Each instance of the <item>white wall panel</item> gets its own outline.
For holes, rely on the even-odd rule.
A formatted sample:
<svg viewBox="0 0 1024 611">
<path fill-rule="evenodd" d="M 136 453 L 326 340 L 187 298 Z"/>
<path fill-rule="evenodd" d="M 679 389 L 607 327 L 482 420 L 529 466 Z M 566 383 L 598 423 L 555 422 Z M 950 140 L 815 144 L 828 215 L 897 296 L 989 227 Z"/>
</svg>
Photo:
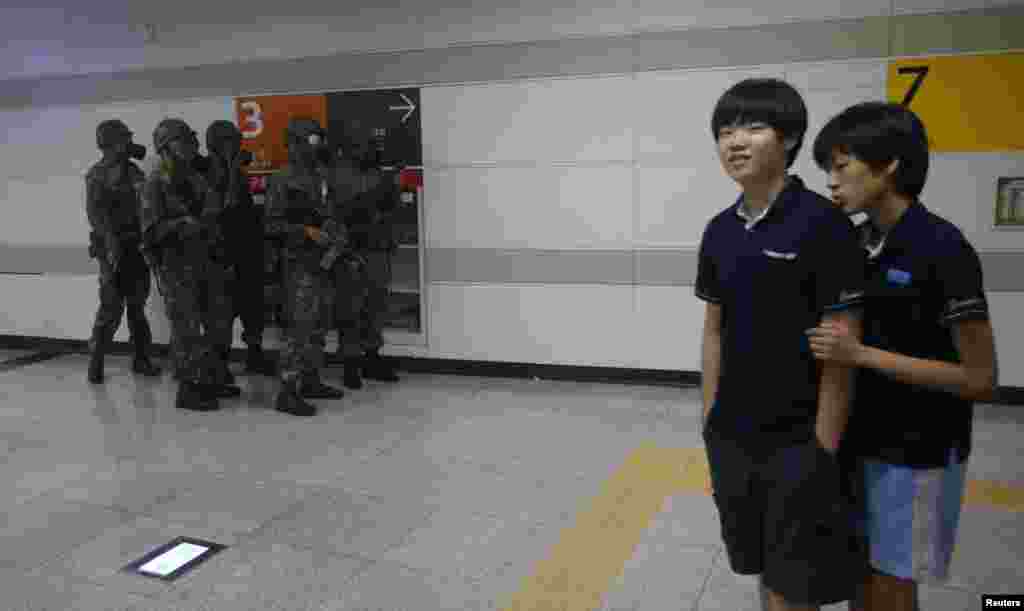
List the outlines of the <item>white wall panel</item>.
<svg viewBox="0 0 1024 611">
<path fill-rule="evenodd" d="M 711 119 L 715 104 L 727 89 L 746 78 L 767 77 L 781 78 L 785 72 L 782 66 L 766 66 L 762 67 L 729 70 L 643 72 L 637 74 L 630 101 L 631 122 L 634 126 L 634 150 L 639 163 L 664 163 L 666 158 L 688 164 L 696 158 L 703 159 L 709 152 L 714 155 L 714 141 L 711 131 Z"/>
<path fill-rule="evenodd" d="M 552 363 L 598 366 L 613 366 L 690 371 L 700 371 L 700 339 L 705 305 L 692 295 L 692 287 L 566 287 L 432 284 L 429 289 L 431 323 L 428 346 L 431 357 L 512 362 Z M 995 293 L 989 295 L 1000 364 L 1000 385 L 1024 386 L 1024 328 L 1014 324 L 1014 314 L 1024 307 L 1024 293 Z"/>
<path fill-rule="evenodd" d="M 999 384 L 1003 386 L 1013 386 L 1024 387 L 1024 325 L 1020 324 L 1021 314 L 1024 310 L 1024 293 L 988 293 L 988 297 L 994 332 L 999 368 Z"/>
<path fill-rule="evenodd" d="M 848 107 L 861 102 L 881 100 L 884 93 L 878 86 L 827 90 L 823 89 L 806 91 L 802 94 L 808 109 L 808 129 L 800 153 L 791 170 L 803 179 L 808 187 L 824 195 L 828 195 L 827 176 L 815 163 L 813 157 L 814 142 L 826 123 Z"/>
<path fill-rule="evenodd" d="M 635 325 L 632 330 L 638 343 L 636 363 L 632 366 L 638 368 L 661 369 L 679 371 L 701 371 L 701 337 L 705 307 L 704 303 L 694 296 L 692 286 L 668 286 L 664 287 L 638 286 L 636 290 L 637 315 Z"/>
<path fill-rule="evenodd" d="M 531 81 L 471 86 L 426 88 L 422 92 L 424 159 L 427 164 L 460 164 L 476 162 L 519 162 L 627 160 L 632 157 L 632 137 L 633 79 L 629 77 L 609 77 Z"/>
<path fill-rule="evenodd" d="M 639 167 L 635 170 L 634 187 L 634 247 L 639 248 L 697 248 L 704 228 L 713 216 L 734 203 L 739 194 L 738 188 L 732 180 L 725 175 L 713 152 L 698 164 L 678 167 Z"/>
<path fill-rule="evenodd" d="M 498 167 L 482 168 L 455 168 L 427 171 L 424 181 L 427 247 L 454 248 L 631 249 L 633 207 L 631 166 L 613 166 L 599 168 L 550 166 L 535 168 Z"/>
<path fill-rule="evenodd" d="M 881 91 L 884 95 L 887 73 L 887 62 L 880 60 L 859 60 L 853 61 L 818 62 L 786 65 L 784 71 L 784 78 L 804 94 L 821 90 L 829 91 L 871 88 Z"/>
<path fill-rule="evenodd" d="M 99 301 L 97 275 L 71 276 L 20 276 L 0 275 L 0 293 L 4 294 L 5 307 L 0 313 L 0 335 L 17 335 L 84 340 L 89 338 Z M 161 299 L 154 284 L 153 291 L 147 304 L 146 310 L 155 343 L 166 343 L 169 339 L 169 328 Z M 126 320 L 123 320 L 115 336 L 115 341 L 128 341 L 129 337 Z"/>
<path fill-rule="evenodd" d="M 28 179 L 7 179 L 0 187 L 0 202 L 3 206 L 4 222 L 0 224 L 0 242 L 18 245 L 83 245 L 88 243 L 88 226 L 85 210 L 85 182 L 81 176 L 53 176 Z"/>
<path fill-rule="evenodd" d="M 551 363 L 598 366 L 631 366 L 635 361 L 635 315 L 633 288 L 626 286 L 524 286 L 431 284 L 428 295 L 431 320 L 428 343 L 431 354 L 437 357 L 512 362 Z"/>
<path fill-rule="evenodd" d="M 37 178 L 58 175 L 84 176 L 86 170 L 102 156 L 96 145 L 95 129 L 101 121 L 109 119 L 122 119 L 134 133 L 135 141 L 148 147 L 148 154 L 152 154 L 151 134 L 156 125 L 163 116 L 164 104 L 157 102 L 137 102 L 139 103 L 81 107 L 58 106 L 45 108 L 34 108 L 16 111 L 0 111 L 0 126 L 5 132 L 5 142 L 3 148 L 3 167 L 0 171 L 2 176 Z"/>
<path fill-rule="evenodd" d="M 65 339 L 88 339 L 98 302 L 98 284 L 95 276 L 18 276 L 0 275 L 0 291 L 4 296 L 4 307 L 0 312 L 0 334 L 38 336 Z M 127 337 L 127 331 L 122 329 L 116 337 L 120 340 Z"/>
<path fill-rule="evenodd" d="M 1024 231 L 993 231 L 997 177 L 1024 177 L 1024 154 L 941 154 L 933 156 L 925 189 L 922 195 L 922 202 L 930 209 L 959 226 L 978 250 L 1021 250 L 1024 246 Z"/>
<path fill-rule="evenodd" d="M 94 124 L 90 125 L 88 110 L 78 107 L 52 107 L 44 109 L 35 108 L 16 111 L 0 111 L 0 129 L 4 129 L 3 164 L 0 175 L 7 177 L 40 178 L 56 174 L 83 175 L 91 161 L 99 157 L 95 144 Z"/>
</svg>

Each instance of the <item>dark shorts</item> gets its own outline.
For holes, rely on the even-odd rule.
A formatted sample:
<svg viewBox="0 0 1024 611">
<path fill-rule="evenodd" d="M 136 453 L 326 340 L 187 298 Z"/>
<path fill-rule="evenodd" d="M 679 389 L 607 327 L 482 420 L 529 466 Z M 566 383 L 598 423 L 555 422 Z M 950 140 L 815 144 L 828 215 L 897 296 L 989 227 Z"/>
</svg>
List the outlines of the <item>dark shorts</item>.
<svg viewBox="0 0 1024 611">
<path fill-rule="evenodd" d="M 704 432 L 714 499 L 719 512 L 723 538 L 731 568 L 738 574 L 759 574 L 765 586 L 793 604 L 824 605 L 853 599 L 867 572 L 865 548 L 857 530 L 854 509 L 841 480 L 843 474 L 835 457 L 815 441 L 753 454 L 733 441 Z"/>
</svg>

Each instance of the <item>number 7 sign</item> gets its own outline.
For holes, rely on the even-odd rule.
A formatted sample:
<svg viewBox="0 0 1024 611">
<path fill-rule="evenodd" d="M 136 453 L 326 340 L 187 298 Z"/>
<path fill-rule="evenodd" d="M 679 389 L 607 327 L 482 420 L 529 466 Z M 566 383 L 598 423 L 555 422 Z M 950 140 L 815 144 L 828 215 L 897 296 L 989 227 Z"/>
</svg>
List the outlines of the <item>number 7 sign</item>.
<svg viewBox="0 0 1024 611">
<path fill-rule="evenodd" d="M 888 68 L 887 97 L 890 102 L 906 105 L 921 118 L 928 132 L 932 152 L 1019 152 L 1024 149 L 1024 121 L 1020 120 L 1024 107 L 1024 52 L 1009 53 L 929 57 L 890 61 Z"/>
</svg>

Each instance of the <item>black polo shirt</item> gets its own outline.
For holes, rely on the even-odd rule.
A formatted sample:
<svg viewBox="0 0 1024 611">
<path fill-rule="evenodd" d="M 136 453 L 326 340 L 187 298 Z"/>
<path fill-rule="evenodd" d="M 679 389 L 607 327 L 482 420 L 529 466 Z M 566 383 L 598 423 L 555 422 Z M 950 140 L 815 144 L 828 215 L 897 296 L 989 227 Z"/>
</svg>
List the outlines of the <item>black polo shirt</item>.
<svg viewBox="0 0 1024 611">
<path fill-rule="evenodd" d="M 721 368 L 716 400 L 706 428 L 708 433 L 742 442 L 746 447 L 769 449 L 810 441 L 817 417 L 820 367 L 809 347 L 806 330 L 817 325 L 825 312 L 859 305 L 863 288 L 864 255 L 852 222 L 827 199 L 807 189 L 798 176 L 790 176 L 787 185 L 760 220 L 750 223 L 743 217 L 742 198 L 710 220 L 701 241 L 695 292 L 698 298 L 722 306 Z"/>
<path fill-rule="evenodd" d="M 968 319 L 989 319 L 979 256 L 956 226 L 930 212 L 918 201 L 907 209 L 876 250 L 868 256 L 868 282 L 865 295 L 863 344 L 884 350 L 922 359 L 959 362 L 952 329 L 954 323 Z M 915 467 L 935 467 L 948 464 L 951 449 L 963 461 L 970 453 L 973 403 L 948 392 L 902 383 L 871 369 L 858 370 L 855 400 L 846 442 L 858 455 Z M 867 246 L 866 230 L 862 242 Z"/>
</svg>

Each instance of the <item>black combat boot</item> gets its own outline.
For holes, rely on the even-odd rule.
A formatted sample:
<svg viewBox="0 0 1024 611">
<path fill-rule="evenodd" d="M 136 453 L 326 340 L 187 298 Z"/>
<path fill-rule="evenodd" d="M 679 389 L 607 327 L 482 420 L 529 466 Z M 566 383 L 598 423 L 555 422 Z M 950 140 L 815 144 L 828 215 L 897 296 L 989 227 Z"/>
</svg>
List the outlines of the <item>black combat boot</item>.
<svg viewBox="0 0 1024 611">
<path fill-rule="evenodd" d="M 94 346 L 91 352 L 88 370 L 88 381 L 93 384 L 100 384 L 104 382 L 104 351 L 99 346 Z"/>
<path fill-rule="evenodd" d="M 203 386 L 192 382 L 180 382 L 178 388 L 176 398 L 176 408 L 194 411 L 214 411 L 220 408 L 217 399 L 209 396 L 204 392 Z"/>
<path fill-rule="evenodd" d="M 311 404 L 303 400 L 299 389 L 300 383 L 300 379 L 296 377 L 291 380 L 283 381 L 280 389 L 275 399 L 275 409 L 281 412 L 297 416 L 310 417 L 316 415 L 318 409 Z"/>
<path fill-rule="evenodd" d="M 151 332 L 147 321 L 138 306 L 131 306 L 129 313 L 129 319 L 131 335 L 131 340 L 134 350 L 134 356 L 132 366 L 132 372 L 149 377 L 160 377 L 161 369 L 150 361 L 149 354 L 152 341 Z"/>
<path fill-rule="evenodd" d="M 400 380 L 391 364 L 380 356 L 377 350 L 370 350 L 365 353 L 363 368 L 363 377 L 376 381 L 395 382 Z"/>
<path fill-rule="evenodd" d="M 236 380 L 234 375 L 230 369 L 230 358 L 231 348 L 229 347 L 219 349 L 218 355 L 220 358 L 221 376 L 220 380 L 223 384 L 231 386 L 236 385 Z"/>
<path fill-rule="evenodd" d="M 133 359 L 132 370 L 134 372 L 149 377 L 159 377 L 162 372 L 161 368 L 151 362 L 147 356 L 137 356 Z"/>
<path fill-rule="evenodd" d="M 240 397 L 241 393 L 241 388 L 235 385 L 215 384 L 205 384 L 200 386 L 203 396 L 215 399 Z"/>
<path fill-rule="evenodd" d="M 132 366 L 132 372 L 149 377 L 159 377 L 162 372 L 160 368 L 150 361 L 148 354 L 148 346 L 145 342 L 140 341 L 133 337 L 133 343 L 135 350 Z"/>
<path fill-rule="evenodd" d="M 218 349 L 207 351 L 201 362 L 201 382 L 196 384 L 198 390 L 203 397 L 213 400 L 237 397 L 241 395 L 241 389 L 237 386 L 225 383 L 226 375 L 230 374 L 222 357 L 222 351 Z"/>
<path fill-rule="evenodd" d="M 262 349 L 261 344 L 248 344 L 248 349 L 246 363 L 246 372 L 251 373 L 267 376 L 272 376 L 276 373 L 274 364 L 268 359 Z"/>
<path fill-rule="evenodd" d="M 325 384 L 317 377 L 310 377 L 302 380 L 301 387 L 301 393 L 303 398 L 314 399 L 340 399 L 344 397 L 345 393 L 340 389 Z"/>
<path fill-rule="evenodd" d="M 355 358 L 348 358 L 344 359 L 344 387 L 351 389 L 361 389 L 363 386 L 360 373 L 361 363 L 361 359 L 357 357 Z"/>
<path fill-rule="evenodd" d="M 220 387 L 219 396 L 224 397 L 236 397 L 241 395 L 241 389 L 237 386 L 235 377 L 230 368 L 230 347 L 222 347 L 215 350 L 213 356 L 214 361 L 213 368 L 214 366 L 213 384 Z"/>
</svg>

